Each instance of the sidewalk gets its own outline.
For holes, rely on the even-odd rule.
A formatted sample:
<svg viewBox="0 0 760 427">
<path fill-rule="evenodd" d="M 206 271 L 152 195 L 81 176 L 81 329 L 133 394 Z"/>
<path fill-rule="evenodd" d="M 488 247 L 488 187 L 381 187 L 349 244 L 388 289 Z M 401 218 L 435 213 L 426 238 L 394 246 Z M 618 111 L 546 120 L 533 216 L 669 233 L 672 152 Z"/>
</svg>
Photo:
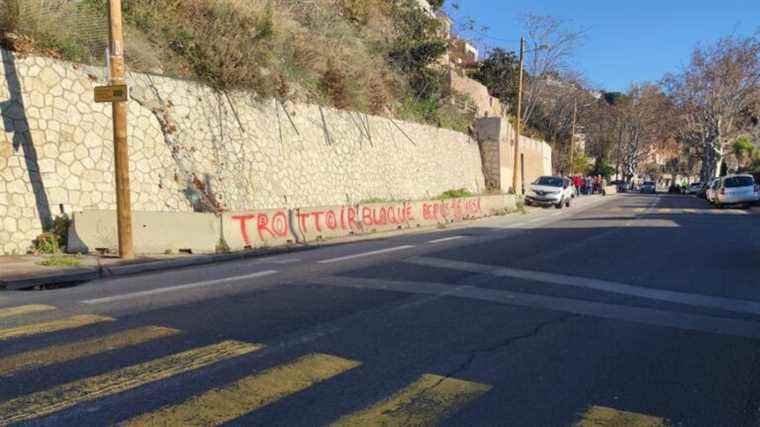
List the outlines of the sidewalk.
<svg viewBox="0 0 760 427">
<path fill-rule="evenodd" d="M 44 286 L 70 285 L 102 278 L 124 276 L 156 271 L 166 270 L 272 255 L 287 253 L 307 249 L 313 246 L 300 245 L 271 248 L 263 248 L 230 253 L 189 255 L 191 254 L 142 256 L 133 260 L 125 261 L 118 258 L 93 255 L 64 255 L 58 256 L 77 260 L 79 265 L 70 267 L 62 266 L 45 266 L 40 263 L 56 257 L 27 255 L 23 256 L 0 256 L 0 290 L 21 290 Z M 341 243 L 337 241 L 330 243 Z"/>
<path fill-rule="evenodd" d="M 92 255 L 71 256 L 78 261 L 78 265 L 73 267 L 45 266 L 40 264 L 51 256 L 0 256 L 0 290 L 19 290 L 45 286 L 71 285 L 96 279 L 129 275 L 237 260 L 294 252 L 324 246 L 388 238 L 408 234 L 432 233 L 437 229 L 433 227 L 427 227 L 345 237 L 304 245 L 292 245 L 220 254 L 191 255 L 187 254 L 173 255 L 152 255 L 125 262 L 118 258 Z M 484 225 L 496 220 L 502 220 L 508 217 L 519 217 L 518 212 L 504 216 L 493 216 L 471 221 L 465 221 L 446 225 L 446 230 L 470 227 L 479 223 Z M 601 196 L 591 196 L 580 200 L 589 201 L 600 199 Z M 528 212 L 541 211 L 538 207 Z"/>
<path fill-rule="evenodd" d="M 74 266 L 47 266 L 40 264 L 46 260 L 52 260 L 57 257 L 25 255 L 26 256 L 10 256 L 0 257 L 0 289 L 13 290 L 26 289 L 46 285 L 62 285 L 91 280 L 103 277 L 125 274 L 129 271 L 138 272 L 156 269 L 171 268 L 175 266 L 191 265 L 190 261 L 198 257 L 186 256 L 173 256 L 144 257 L 131 261 L 125 261 L 112 257 L 102 257 L 90 255 L 65 257 L 76 261 L 78 265 Z"/>
</svg>

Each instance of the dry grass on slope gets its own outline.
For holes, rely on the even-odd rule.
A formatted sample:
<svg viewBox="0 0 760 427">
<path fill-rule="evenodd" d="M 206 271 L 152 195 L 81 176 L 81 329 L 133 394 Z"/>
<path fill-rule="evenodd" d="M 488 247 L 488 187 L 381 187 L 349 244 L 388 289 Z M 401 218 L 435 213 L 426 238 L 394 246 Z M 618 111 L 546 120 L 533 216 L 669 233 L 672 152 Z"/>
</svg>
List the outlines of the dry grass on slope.
<svg viewBox="0 0 760 427">
<path fill-rule="evenodd" d="M 124 0 L 125 43 L 128 66 L 133 71 L 150 72 L 202 81 L 220 90 L 249 90 L 264 98 L 275 97 L 334 106 L 343 109 L 389 115 L 448 126 L 448 121 L 435 117 L 440 103 L 438 97 L 418 97 L 412 87 L 410 74 L 389 60 L 389 52 L 405 37 L 392 3 L 386 0 Z M 107 0 L 0 0 L 11 6 L 0 17 L 0 30 L 17 32 L 30 39 L 36 52 L 76 62 L 102 65 L 107 41 Z"/>
</svg>

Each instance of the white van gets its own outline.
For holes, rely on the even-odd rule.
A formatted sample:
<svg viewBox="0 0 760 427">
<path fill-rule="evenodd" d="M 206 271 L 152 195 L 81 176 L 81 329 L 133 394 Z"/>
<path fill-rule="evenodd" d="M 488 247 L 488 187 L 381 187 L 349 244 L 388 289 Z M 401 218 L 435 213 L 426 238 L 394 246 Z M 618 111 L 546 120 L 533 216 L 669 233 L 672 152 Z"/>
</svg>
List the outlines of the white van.
<svg viewBox="0 0 760 427">
<path fill-rule="evenodd" d="M 749 175 L 731 175 L 722 178 L 717 188 L 713 199 L 716 206 L 721 207 L 728 205 L 749 205 L 757 202 L 760 198 L 760 189 L 756 183 L 753 176 Z"/>
</svg>

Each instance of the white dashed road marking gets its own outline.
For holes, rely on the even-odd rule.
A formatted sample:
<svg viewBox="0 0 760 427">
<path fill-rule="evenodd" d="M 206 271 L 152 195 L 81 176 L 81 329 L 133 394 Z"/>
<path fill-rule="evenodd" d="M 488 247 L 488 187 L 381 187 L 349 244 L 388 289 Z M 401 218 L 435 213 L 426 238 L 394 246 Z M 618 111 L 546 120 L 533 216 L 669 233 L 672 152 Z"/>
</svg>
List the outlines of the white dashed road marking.
<svg viewBox="0 0 760 427">
<path fill-rule="evenodd" d="M 451 236 L 453 237 L 442 238 L 429 241 L 428 243 L 434 244 L 438 243 L 442 243 L 452 241 L 463 239 L 466 237 L 464 236 Z"/>
<path fill-rule="evenodd" d="M 387 253 L 410 249 L 415 247 L 412 245 L 405 245 L 379 250 L 373 251 L 356 254 L 340 257 L 318 261 L 318 263 L 322 264 L 326 264 L 340 262 L 360 258 Z"/>
<path fill-rule="evenodd" d="M 205 287 L 238 281 L 262 277 L 272 275 L 279 272 L 275 270 L 267 270 L 246 275 L 230 277 L 221 279 L 200 282 L 150 290 L 107 297 L 87 300 L 82 301 L 82 303 L 91 305 L 96 304 L 100 304 L 143 297 L 184 290 Z"/>
<path fill-rule="evenodd" d="M 476 273 L 493 275 L 495 277 L 508 277 L 523 280 L 597 290 L 611 293 L 706 308 L 720 309 L 732 312 L 760 315 L 760 302 L 695 294 L 635 286 L 626 284 L 581 277 L 507 268 L 467 262 L 449 260 L 437 258 L 419 257 L 405 261 L 410 264 Z"/>
</svg>

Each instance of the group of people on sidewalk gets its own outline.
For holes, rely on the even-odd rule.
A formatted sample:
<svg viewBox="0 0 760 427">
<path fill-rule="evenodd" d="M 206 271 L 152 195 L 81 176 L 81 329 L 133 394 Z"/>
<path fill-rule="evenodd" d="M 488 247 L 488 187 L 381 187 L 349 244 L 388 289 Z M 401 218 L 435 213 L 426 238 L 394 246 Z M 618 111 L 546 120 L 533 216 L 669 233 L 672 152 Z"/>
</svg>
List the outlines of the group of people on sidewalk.
<svg viewBox="0 0 760 427">
<path fill-rule="evenodd" d="M 574 185 L 577 196 L 599 194 L 603 193 L 604 181 L 603 176 L 599 175 L 595 177 L 593 176 L 573 176 L 571 179 Z"/>
</svg>

